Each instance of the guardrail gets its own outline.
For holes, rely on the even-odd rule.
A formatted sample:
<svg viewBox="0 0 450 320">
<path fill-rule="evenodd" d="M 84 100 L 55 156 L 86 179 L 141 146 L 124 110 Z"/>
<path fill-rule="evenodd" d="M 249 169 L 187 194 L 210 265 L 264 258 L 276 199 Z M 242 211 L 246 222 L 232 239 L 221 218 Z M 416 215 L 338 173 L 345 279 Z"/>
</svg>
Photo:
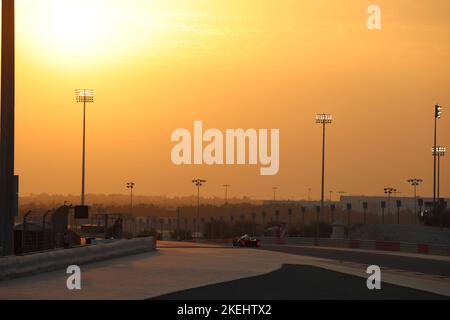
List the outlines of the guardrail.
<svg viewBox="0 0 450 320">
<path fill-rule="evenodd" d="M 119 240 L 114 242 L 67 249 L 62 249 L 39 253 L 22 256 L 11 256 L 0 258 L 0 280 L 4 280 L 66 268 L 71 265 L 82 265 L 94 262 L 152 251 L 156 250 L 156 243 L 154 237 L 147 237 L 145 238 L 137 238 L 129 240 Z"/>
<path fill-rule="evenodd" d="M 390 241 L 364 240 L 356 239 L 335 239 L 321 238 L 317 240 L 319 246 L 359 249 L 399 252 L 417 253 L 450 256 L 450 245 L 428 244 L 419 244 Z M 316 242 L 315 238 L 297 238 L 293 237 L 289 238 L 262 237 L 260 239 L 262 244 L 290 245 L 311 246 L 315 246 Z"/>
</svg>

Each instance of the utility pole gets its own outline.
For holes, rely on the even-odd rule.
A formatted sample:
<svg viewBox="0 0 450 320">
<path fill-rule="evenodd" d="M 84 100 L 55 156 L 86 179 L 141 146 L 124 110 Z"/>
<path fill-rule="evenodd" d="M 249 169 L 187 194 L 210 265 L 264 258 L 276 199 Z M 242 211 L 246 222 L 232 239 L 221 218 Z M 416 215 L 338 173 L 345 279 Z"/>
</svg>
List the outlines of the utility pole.
<svg viewBox="0 0 450 320">
<path fill-rule="evenodd" d="M 273 199 L 275 203 L 276 201 L 276 191 L 280 188 L 278 187 L 274 187 L 272 188 L 273 190 Z"/>
<path fill-rule="evenodd" d="M 130 182 L 128 183 L 127 184 L 127 188 L 130 189 L 130 214 L 134 213 L 133 212 L 133 190 L 135 186 L 135 183 L 134 182 Z"/>
<path fill-rule="evenodd" d="M 13 202 L 14 192 L 14 153 L 15 139 L 14 135 L 15 131 L 15 0 L 2 0 L 2 27 L 1 72 L 1 116 L 0 166 L 0 222 L 2 234 L 1 244 L 3 249 L 3 255 L 8 256 L 14 254 L 14 234 L 13 230 L 14 226 Z"/>
<path fill-rule="evenodd" d="M 303 206 L 301 207 L 302 219 L 302 236 L 305 237 L 305 216 L 307 209 L 307 208 Z"/>
<path fill-rule="evenodd" d="M 231 186 L 231 185 L 226 184 L 222 186 L 225 188 L 225 204 L 228 204 L 228 188 L 232 187 Z"/>
<path fill-rule="evenodd" d="M 368 202 L 363 202 L 363 209 L 364 213 L 363 220 L 363 224 L 366 225 L 367 223 L 367 216 Z"/>
<path fill-rule="evenodd" d="M 388 204 L 387 202 L 388 210 L 388 216 L 390 216 L 390 204 L 391 196 L 393 193 L 397 193 L 397 190 L 396 189 L 391 187 L 386 187 L 388 188 L 384 188 L 384 193 L 388 195 Z"/>
<path fill-rule="evenodd" d="M 417 220 L 417 187 L 424 181 L 421 179 L 417 178 L 413 178 L 406 181 L 409 183 L 413 186 L 414 192 L 414 221 L 416 224 Z"/>
<path fill-rule="evenodd" d="M 197 219 L 195 219 L 195 230 L 197 238 L 199 233 L 198 223 L 200 219 L 200 188 L 202 185 L 208 181 L 200 179 L 195 179 L 191 181 L 197 188 Z"/>
</svg>

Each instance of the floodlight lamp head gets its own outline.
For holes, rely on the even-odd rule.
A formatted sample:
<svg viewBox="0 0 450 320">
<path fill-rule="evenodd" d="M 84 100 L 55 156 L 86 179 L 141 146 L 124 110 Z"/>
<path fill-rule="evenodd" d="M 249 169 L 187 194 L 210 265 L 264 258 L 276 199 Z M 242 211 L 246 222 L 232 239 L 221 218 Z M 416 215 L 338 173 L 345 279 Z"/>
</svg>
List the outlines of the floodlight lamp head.
<svg viewBox="0 0 450 320">
<path fill-rule="evenodd" d="M 445 156 L 445 155 L 447 151 L 447 147 L 441 146 L 436 146 L 436 149 L 434 146 L 432 149 L 432 155 L 434 156 L 438 156 L 440 157 Z"/>
<path fill-rule="evenodd" d="M 317 114 L 316 117 L 316 123 L 321 124 L 331 124 L 333 121 L 333 116 L 330 114 Z"/>
<path fill-rule="evenodd" d="M 435 108 L 435 118 L 437 119 L 441 119 L 442 115 L 442 108 L 443 110 L 442 106 L 436 105 Z"/>
<path fill-rule="evenodd" d="M 81 102 L 88 103 L 93 103 L 94 101 L 94 90 L 90 89 L 77 89 L 75 92 L 76 98 L 76 102 L 79 103 L 83 103 Z"/>
</svg>

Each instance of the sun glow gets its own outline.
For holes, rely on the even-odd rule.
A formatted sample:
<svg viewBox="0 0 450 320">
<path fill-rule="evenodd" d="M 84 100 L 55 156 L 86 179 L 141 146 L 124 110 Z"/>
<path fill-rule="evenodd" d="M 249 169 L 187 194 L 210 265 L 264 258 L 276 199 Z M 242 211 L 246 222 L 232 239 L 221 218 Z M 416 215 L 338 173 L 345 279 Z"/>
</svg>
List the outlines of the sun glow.
<svg viewBox="0 0 450 320">
<path fill-rule="evenodd" d="M 65 63 L 69 60 L 80 59 L 88 60 L 102 58 L 106 55 L 110 55 L 127 39 L 125 18 L 130 19 L 130 11 L 127 7 L 127 1 L 105 0 L 20 0 L 18 4 L 17 14 L 18 34 L 24 34 L 26 38 L 26 47 L 35 53 L 37 51 L 54 61 L 55 59 Z"/>
</svg>

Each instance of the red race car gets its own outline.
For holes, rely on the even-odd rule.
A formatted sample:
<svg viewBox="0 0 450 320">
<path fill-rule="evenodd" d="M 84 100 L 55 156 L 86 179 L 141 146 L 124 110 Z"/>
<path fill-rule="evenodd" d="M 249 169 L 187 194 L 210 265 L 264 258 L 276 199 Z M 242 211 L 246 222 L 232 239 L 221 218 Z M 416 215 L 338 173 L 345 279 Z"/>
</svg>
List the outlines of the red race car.
<svg viewBox="0 0 450 320">
<path fill-rule="evenodd" d="M 260 246 L 260 240 L 255 238 L 253 238 L 247 235 L 242 236 L 233 240 L 233 246 L 236 247 L 250 247 L 259 248 Z"/>
</svg>

